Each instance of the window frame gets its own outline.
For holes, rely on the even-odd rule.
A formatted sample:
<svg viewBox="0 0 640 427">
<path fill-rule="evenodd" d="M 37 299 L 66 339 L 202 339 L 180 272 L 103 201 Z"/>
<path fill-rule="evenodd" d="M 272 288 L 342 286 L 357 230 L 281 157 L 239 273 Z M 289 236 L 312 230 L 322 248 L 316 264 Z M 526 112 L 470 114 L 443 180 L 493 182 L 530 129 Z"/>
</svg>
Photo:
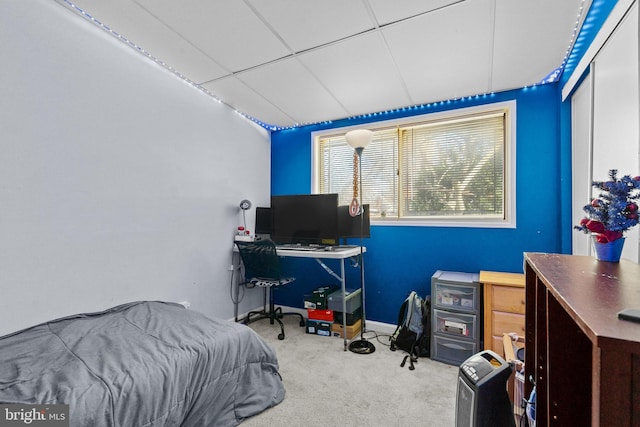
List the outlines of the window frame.
<svg viewBox="0 0 640 427">
<path fill-rule="evenodd" d="M 319 194 L 320 138 L 326 136 L 343 134 L 354 129 L 366 128 L 373 131 L 387 129 L 391 127 L 404 127 L 429 121 L 442 120 L 453 120 L 466 116 L 502 110 L 505 114 L 504 169 L 504 193 L 505 197 L 504 212 L 504 218 L 471 216 L 467 217 L 453 216 L 449 218 L 443 216 L 418 218 L 396 217 L 378 218 L 371 217 L 371 225 L 400 226 L 455 227 L 490 228 L 516 228 L 516 110 L 517 104 L 515 100 L 506 101 L 486 104 L 395 119 L 366 123 L 311 132 L 311 194 Z M 366 156 L 366 147 L 363 155 Z"/>
</svg>

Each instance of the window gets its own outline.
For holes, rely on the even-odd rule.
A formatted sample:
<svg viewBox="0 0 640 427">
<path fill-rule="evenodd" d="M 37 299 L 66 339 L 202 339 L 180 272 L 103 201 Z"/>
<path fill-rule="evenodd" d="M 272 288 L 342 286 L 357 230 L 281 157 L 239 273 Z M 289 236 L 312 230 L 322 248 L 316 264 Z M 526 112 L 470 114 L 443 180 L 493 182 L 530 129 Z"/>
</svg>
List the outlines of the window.
<svg viewBox="0 0 640 427">
<path fill-rule="evenodd" d="M 402 223 L 508 227 L 515 226 L 515 195 L 512 191 L 515 187 L 514 157 L 515 149 L 515 101 L 414 117 L 401 121 L 372 123 L 361 126 L 374 132 L 372 143 L 364 151 L 362 157 L 362 189 L 363 203 L 370 205 L 370 213 L 373 220 Z M 314 191 L 321 193 L 338 193 L 340 205 L 349 205 L 358 182 L 354 182 L 354 151 L 346 142 L 344 135 L 350 128 L 314 134 L 314 164 L 313 173 Z"/>
</svg>

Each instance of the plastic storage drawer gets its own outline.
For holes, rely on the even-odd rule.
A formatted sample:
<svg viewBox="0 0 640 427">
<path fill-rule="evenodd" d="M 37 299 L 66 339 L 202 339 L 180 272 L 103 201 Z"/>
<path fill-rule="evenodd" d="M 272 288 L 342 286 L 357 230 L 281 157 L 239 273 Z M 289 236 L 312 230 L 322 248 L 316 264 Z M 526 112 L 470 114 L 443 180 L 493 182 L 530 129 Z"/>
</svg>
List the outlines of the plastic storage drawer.
<svg viewBox="0 0 640 427">
<path fill-rule="evenodd" d="M 434 307 L 440 307 L 450 309 L 473 312 L 477 312 L 479 307 L 479 296 L 476 286 L 468 285 L 457 285 L 441 283 L 436 280 L 434 283 L 435 290 Z"/>
<path fill-rule="evenodd" d="M 478 352 L 478 346 L 476 342 L 468 341 L 463 341 L 459 339 L 452 339 L 441 336 L 433 336 L 434 342 L 431 351 L 431 359 L 459 366 L 460 364 L 473 355 Z"/>
<path fill-rule="evenodd" d="M 362 291 L 360 288 L 355 290 L 346 290 L 346 312 L 351 314 L 355 313 L 358 309 L 362 307 L 362 303 L 361 299 Z M 342 312 L 343 306 L 342 290 L 336 290 L 336 291 L 328 295 L 327 299 L 328 303 L 328 308 L 332 310 Z"/>
<path fill-rule="evenodd" d="M 434 309 L 434 317 L 435 321 L 433 326 L 434 332 L 474 340 L 478 339 L 478 328 L 477 326 L 478 316 L 471 314 L 461 313 L 443 310 Z"/>
</svg>

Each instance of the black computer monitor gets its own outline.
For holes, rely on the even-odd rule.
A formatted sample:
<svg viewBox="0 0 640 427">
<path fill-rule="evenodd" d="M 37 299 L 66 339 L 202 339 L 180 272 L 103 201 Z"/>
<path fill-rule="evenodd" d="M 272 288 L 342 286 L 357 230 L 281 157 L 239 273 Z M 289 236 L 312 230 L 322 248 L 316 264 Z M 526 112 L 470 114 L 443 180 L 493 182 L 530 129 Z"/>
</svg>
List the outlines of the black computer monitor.
<svg viewBox="0 0 640 427">
<path fill-rule="evenodd" d="M 272 221 L 271 208 L 265 207 L 256 207 L 255 230 L 255 235 L 271 235 L 273 228 Z"/>
<path fill-rule="evenodd" d="M 363 216 L 358 215 L 353 218 L 349 213 L 349 206 L 338 206 L 338 221 L 340 238 L 344 238 L 361 237 L 361 226 L 362 228 L 362 237 L 370 237 L 370 224 L 369 205 L 365 203 Z"/>
<path fill-rule="evenodd" d="M 338 245 L 339 234 L 338 225 L 338 194 L 306 194 L 304 195 L 294 195 L 272 196 L 271 201 L 271 211 L 273 228 L 271 236 L 276 243 L 283 244 L 292 243 L 307 244 Z"/>
</svg>

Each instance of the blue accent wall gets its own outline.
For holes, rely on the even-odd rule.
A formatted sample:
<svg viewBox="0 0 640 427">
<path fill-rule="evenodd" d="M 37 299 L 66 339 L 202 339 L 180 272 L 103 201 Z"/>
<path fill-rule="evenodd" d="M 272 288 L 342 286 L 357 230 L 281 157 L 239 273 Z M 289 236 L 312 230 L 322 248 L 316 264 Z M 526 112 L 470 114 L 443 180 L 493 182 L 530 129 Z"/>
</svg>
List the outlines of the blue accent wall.
<svg viewBox="0 0 640 427">
<path fill-rule="evenodd" d="M 507 229 L 372 225 L 371 237 L 363 241 L 369 252 L 365 255 L 366 275 L 366 318 L 371 320 L 395 324 L 400 304 L 412 289 L 423 295 L 430 294 L 430 277 L 438 270 L 473 272 L 486 271 L 523 272 L 523 252 L 565 252 L 569 249 L 562 243 L 571 233 L 566 231 L 568 224 L 562 221 L 568 204 L 570 216 L 570 152 L 569 139 L 561 130 L 561 117 L 567 118 L 567 111 L 561 111 L 560 87 L 555 83 L 534 87 L 440 103 L 398 111 L 279 131 L 272 133 L 272 194 L 309 194 L 311 187 L 311 132 L 447 110 L 462 108 L 496 102 L 513 100 L 517 101 L 516 134 L 516 158 L 517 228 Z M 303 295 L 318 286 L 338 283 L 314 260 L 285 259 L 285 267 L 288 273 L 297 277 L 297 285 L 283 288 L 276 293 L 276 303 L 303 308 Z M 358 286 L 358 269 L 348 266 L 348 281 Z M 339 272 L 338 262 L 327 264 Z"/>
</svg>

